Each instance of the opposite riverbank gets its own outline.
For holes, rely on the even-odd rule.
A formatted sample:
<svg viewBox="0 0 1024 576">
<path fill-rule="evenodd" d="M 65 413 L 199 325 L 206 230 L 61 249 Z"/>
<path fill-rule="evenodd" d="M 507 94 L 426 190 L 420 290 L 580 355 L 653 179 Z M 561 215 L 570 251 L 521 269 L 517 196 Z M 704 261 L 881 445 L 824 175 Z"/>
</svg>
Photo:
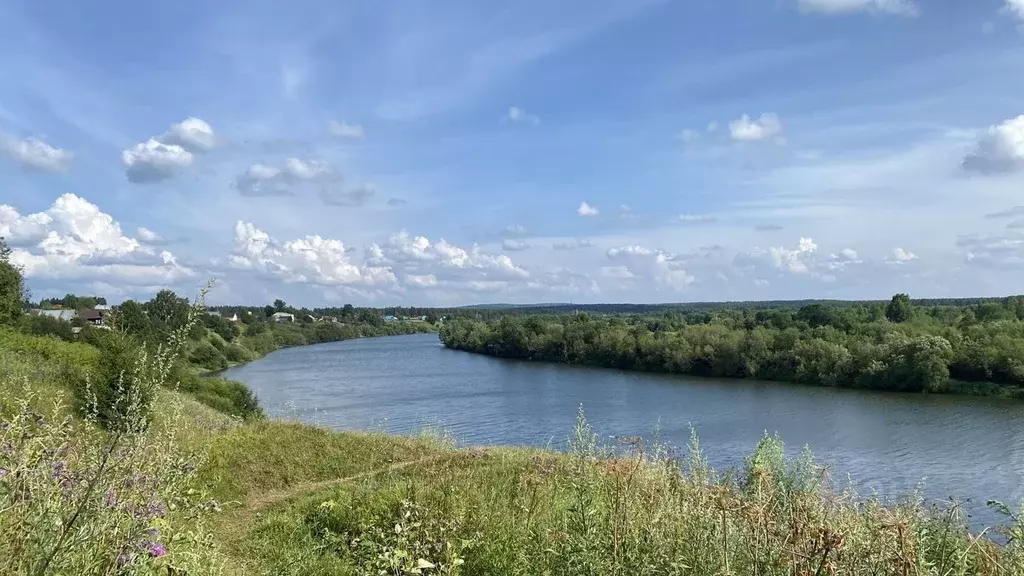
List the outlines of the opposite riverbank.
<svg viewBox="0 0 1024 576">
<path fill-rule="evenodd" d="M 564 315 L 507 316 L 490 320 L 456 319 L 442 327 L 439 337 L 448 348 L 505 358 L 564 363 L 650 372 L 799 383 L 808 385 L 913 392 L 985 395 L 1024 398 L 1024 301 L 1015 297 L 980 304 L 915 307 L 905 295 L 897 295 L 887 308 L 877 304 L 821 305 L 761 310 L 728 308 L 672 312 L 656 315 L 628 315 L 593 317 L 585 313 Z"/>
</svg>

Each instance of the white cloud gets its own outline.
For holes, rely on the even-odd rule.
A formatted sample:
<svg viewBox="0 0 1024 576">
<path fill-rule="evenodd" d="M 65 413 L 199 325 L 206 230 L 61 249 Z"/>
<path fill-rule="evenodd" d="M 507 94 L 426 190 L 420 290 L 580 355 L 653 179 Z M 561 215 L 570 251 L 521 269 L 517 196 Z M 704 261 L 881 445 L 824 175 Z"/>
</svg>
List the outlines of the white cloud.
<svg viewBox="0 0 1024 576">
<path fill-rule="evenodd" d="M 621 247 L 609 249 L 606 256 L 611 260 L 617 262 L 636 278 L 648 279 L 675 289 L 682 288 L 694 282 L 695 278 L 683 268 L 683 263 L 674 255 L 660 250 L 656 250 L 637 245 L 630 245 Z M 620 278 L 624 277 L 623 269 L 609 271 Z"/>
<path fill-rule="evenodd" d="M 588 239 L 572 239 L 572 240 L 556 242 L 552 245 L 552 249 L 560 251 L 568 251 L 593 247 L 594 245 L 592 241 Z"/>
<path fill-rule="evenodd" d="M 232 268 L 257 271 L 268 274 L 289 283 L 313 284 L 323 286 L 335 286 L 356 285 L 374 286 L 392 284 L 398 281 L 389 267 L 359 265 L 351 261 L 344 244 L 339 240 L 322 238 L 318 235 L 308 235 L 302 238 L 282 243 L 275 240 L 251 223 L 238 221 L 235 226 L 235 248 L 229 262 Z"/>
<path fill-rule="evenodd" d="M 156 182 L 172 178 L 180 172 L 192 165 L 195 153 L 205 152 L 217 146 L 218 140 L 209 124 L 198 118 L 190 117 L 177 124 L 172 125 L 166 133 L 153 137 L 121 152 L 121 158 L 129 181 L 135 183 Z"/>
<path fill-rule="evenodd" d="M 1009 119 L 998 125 L 990 127 L 978 140 L 975 149 L 963 159 L 962 166 L 964 170 L 990 174 L 1010 172 L 1024 169 L 1024 113 L 1014 118 Z"/>
<path fill-rule="evenodd" d="M 122 162 L 126 168 L 126 174 L 129 181 L 135 183 L 154 182 L 171 178 L 181 170 L 191 165 L 193 161 L 193 155 L 182 147 L 178 145 L 166 145 L 154 139 L 150 139 L 143 143 L 136 144 L 134 148 L 122 151 Z"/>
<path fill-rule="evenodd" d="M 506 226 L 503 230 L 502 234 L 507 237 L 520 237 L 528 235 L 529 231 L 521 224 L 514 224 Z"/>
<path fill-rule="evenodd" d="M 149 245 L 158 245 L 166 243 L 166 240 L 159 234 L 145 227 L 139 226 L 136 230 L 136 235 L 140 242 Z"/>
<path fill-rule="evenodd" d="M 527 111 L 517 106 L 511 106 L 506 114 L 505 119 L 513 123 L 523 123 L 535 125 L 539 125 L 540 121 L 539 117 L 533 114 L 528 113 Z"/>
<path fill-rule="evenodd" d="M 770 247 L 768 253 L 772 263 L 776 268 L 798 274 L 803 274 L 809 271 L 807 256 L 816 252 L 818 248 L 811 238 L 800 238 L 797 246 L 794 250 L 783 247 Z"/>
<path fill-rule="evenodd" d="M 425 288 L 436 287 L 439 283 L 437 278 L 432 274 L 428 274 L 424 275 L 407 275 L 405 279 L 406 284 L 414 287 Z"/>
<path fill-rule="evenodd" d="M 243 173 L 236 177 L 235 188 L 244 196 L 281 196 L 294 195 L 296 187 L 304 183 L 315 184 L 321 186 L 321 196 L 325 203 L 344 200 L 343 196 L 346 191 L 340 188 L 340 177 L 329 164 L 321 160 L 310 159 L 306 160 L 294 157 L 286 158 L 283 168 L 279 168 L 259 163 L 249 166 Z M 354 195 L 363 198 L 373 193 L 368 189 Z"/>
<path fill-rule="evenodd" d="M 824 265 L 826 269 L 833 271 L 839 271 L 844 270 L 850 265 L 860 264 L 863 262 L 859 257 L 857 251 L 850 248 L 845 248 L 836 253 L 830 255 L 828 260 Z"/>
<path fill-rule="evenodd" d="M 49 209 L 44 212 L 22 216 L 11 206 L 0 206 L 0 235 L 9 236 L 14 247 L 11 260 L 24 268 L 26 276 L 30 278 L 80 278 L 97 277 L 132 284 L 170 283 L 196 275 L 194 271 L 178 263 L 174 255 L 165 251 L 157 254 L 137 240 L 124 235 L 119 224 L 108 214 L 101 212 L 97 206 L 73 194 L 64 194 L 55 200 Z"/>
<path fill-rule="evenodd" d="M 0 133 L 0 154 L 4 154 L 20 164 L 25 168 L 50 172 L 63 172 L 69 169 L 74 155 L 69 151 L 54 147 L 39 139 L 31 137 L 22 140 L 8 134 Z"/>
<path fill-rule="evenodd" d="M 328 133 L 336 137 L 344 139 L 359 140 L 365 139 L 365 131 L 362 125 L 356 124 L 349 124 L 345 122 L 330 121 L 327 127 Z"/>
<path fill-rule="evenodd" d="M 599 215 L 599 210 L 595 207 L 588 204 L 587 202 L 583 201 L 579 206 L 577 210 L 578 215 L 585 217 L 591 217 Z"/>
<path fill-rule="evenodd" d="M 701 214 L 682 214 L 678 216 L 678 221 L 684 223 L 713 223 L 717 221 L 717 218 L 711 215 Z"/>
<path fill-rule="evenodd" d="M 731 138 L 736 141 L 746 142 L 759 141 L 777 137 L 781 135 L 783 131 L 783 127 L 777 115 L 770 113 L 764 113 L 756 120 L 745 114 L 738 119 L 729 124 Z"/>
<path fill-rule="evenodd" d="M 1024 20 L 1024 0 L 1006 0 L 1006 9 L 1013 13 L 1022 20 Z"/>
<path fill-rule="evenodd" d="M 918 15 L 918 8 L 913 0 L 797 0 L 801 10 L 812 12 L 819 12 L 831 14 L 838 14 L 865 11 L 895 14 L 909 16 Z"/>
<path fill-rule="evenodd" d="M 503 242 L 502 247 L 504 250 L 513 251 L 521 251 L 529 249 L 533 246 L 532 245 L 524 241 L 512 239 L 505 239 Z"/>
<path fill-rule="evenodd" d="M 219 145 L 218 140 L 209 124 L 198 118 L 190 117 L 179 123 L 172 125 L 167 133 L 159 139 L 166 144 L 173 144 L 181 146 L 186 149 L 196 151 L 204 151 L 213 149 Z"/>
<path fill-rule="evenodd" d="M 484 253 L 477 244 L 467 250 L 442 239 L 434 242 L 423 236 L 413 236 L 403 230 L 391 236 L 382 247 L 372 243 L 367 250 L 367 262 L 379 266 L 388 266 L 401 270 L 405 277 L 431 275 L 451 288 L 466 288 L 469 282 L 477 280 L 519 282 L 530 278 L 529 271 L 515 264 L 507 255 Z"/>
<path fill-rule="evenodd" d="M 913 253 L 903 249 L 904 248 L 897 247 L 892 250 L 892 256 L 887 261 L 888 263 L 899 264 L 905 263 L 919 258 Z"/>
</svg>

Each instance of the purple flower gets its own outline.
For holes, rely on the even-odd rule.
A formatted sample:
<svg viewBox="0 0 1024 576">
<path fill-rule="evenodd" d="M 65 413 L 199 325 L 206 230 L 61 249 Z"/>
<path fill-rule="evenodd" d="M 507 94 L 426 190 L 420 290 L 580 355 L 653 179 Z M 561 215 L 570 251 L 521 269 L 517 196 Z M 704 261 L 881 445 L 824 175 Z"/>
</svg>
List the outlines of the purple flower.
<svg viewBox="0 0 1024 576">
<path fill-rule="evenodd" d="M 7 469 L 4 469 L 0 468 L 0 479 L 1 479 L 7 476 L 9 472 Z"/>
<path fill-rule="evenodd" d="M 159 542 L 155 542 L 150 545 L 149 549 L 149 553 L 153 558 L 158 558 L 165 555 L 166 551 L 163 545 Z"/>
<path fill-rule="evenodd" d="M 52 478 L 55 480 L 60 478 L 63 474 L 67 467 L 67 463 L 64 461 L 57 461 L 52 464 Z"/>
</svg>

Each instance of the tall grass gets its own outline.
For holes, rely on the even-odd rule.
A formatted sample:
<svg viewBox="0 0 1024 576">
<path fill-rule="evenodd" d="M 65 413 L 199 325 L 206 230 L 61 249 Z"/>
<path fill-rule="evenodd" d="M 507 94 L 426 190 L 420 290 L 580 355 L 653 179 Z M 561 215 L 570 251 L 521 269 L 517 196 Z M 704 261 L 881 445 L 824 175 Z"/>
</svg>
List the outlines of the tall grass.
<svg viewBox="0 0 1024 576">
<path fill-rule="evenodd" d="M 75 418 L 58 395 L 45 410 L 26 377 L 20 392 L 9 381 L 1 388 L 9 405 L 0 410 L 0 552 L 0 574 L 41 576 L 51 574 L 217 574 L 222 569 L 205 518 L 219 506 L 196 490 L 196 476 L 205 459 L 203 453 L 184 448 L 175 431 L 184 425 L 180 409 L 171 408 L 159 431 L 150 428 L 150 403 L 166 378 L 190 326 L 186 325 L 155 350 L 142 349 L 132 355 L 133 364 L 120 369 L 112 388 L 109 405 L 100 406 L 100 397 L 91 392 L 88 372 L 84 384 L 87 411 L 83 417 Z M 193 309 L 193 316 L 201 307 L 201 297 Z"/>
<path fill-rule="evenodd" d="M 832 488 L 826 473 L 807 455 L 787 459 L 781 440 L 765 437 L 741 470 L 722 476 L 710 469 L 695 438 L 684 458 L 662 445 L 648 445 L 636 438 L 614 447 L 602 446 L 581 415 L 567 454 L 501 449 L 463 451 L 418 465 L 374 476 L 314 494 L 268 514 L 257 527 L 248 550 L 261 550 L 261 572 L 271 574 L 662 575 L 937 575 L 1024 574 L 1024 551 L 1017 536 L 998 546 L 989 534 L 970 535 L 960 507 L 932 511 L 913 498 L 895 506 Z M 1022 524 L 1014 519 L 1004 536 L 1022 535 Z"/>
</svg>

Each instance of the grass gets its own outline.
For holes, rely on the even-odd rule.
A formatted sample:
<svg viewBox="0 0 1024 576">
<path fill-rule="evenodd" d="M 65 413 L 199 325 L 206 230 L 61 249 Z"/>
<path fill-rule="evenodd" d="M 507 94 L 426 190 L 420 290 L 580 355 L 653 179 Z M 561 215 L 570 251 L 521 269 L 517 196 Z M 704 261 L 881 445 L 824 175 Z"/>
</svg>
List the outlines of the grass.
<svg viewBox="0 0 1024 576">
<path fill-rule="evenodd" d="M 708 468 L 695 442 L 682 463 L 660 447 L 645 447 L 637 441 L 613 451 L 598 446 L 586 423 L 580 420 L 569 454 L 520 449 L 431 450 L 404 465 L 382 465 L 380 436 L 337 434 L 372 461 L 344 466 L 333 484 L 295 485 L 269 502 L 252 501 L 248 514 L 236 513 L 230 523 L 231 537 L 225 548 L 244 574 L 533 574 L 542 575 L 613 574 L 780 575 L 803 574 L 1024 574 L 1024 555 L 1016 540 L 1000 547 L 987 537 L 969 535 L 959 508 L 931 512 L 913 498 L 896 507 L 833 490 L 822 470 L 807 457 L 787 459 L 779 440 L 766 437 L 741 472 L 721 478 Z"/>
<path fill-rule="evenodd" d="M 61 530 L 82 509 L 88 521 L 78 521 L 73 542 L 48 573 L 116 574 L 275 574 L 652 575 L 656 574 L 789 576 L 796 575 L 1024 575 L 1024 524 L 1007 508 L 1007 526 L 999 533 L 970 534 L 961 508 L 929 509 L 912 495 L 896 506 L 837 489 L 809 455 L 788 458 L 780 439 L 765 438 L 742 469 L 721 475 L 709 468 L 695 439 L 685 451 L 632 439 L 602 447 L 581 414 L 566 453 L 514 448 L 456 448 L 447 438 L 433 436 L 414 438 L 337 431 L 293 422 L 242 419 L 228 416 L 170 388 L 157 390 L 152 425 L 129 442 L 114 438 L 69 411 L 68 371 L 89 358 L 86 350 L 0 332 L 0 432 L 20 442 L 12 456 L 0 449 L 0 476 L 0 573 L 35 574 Z M 138 517 L 137 508 L 112 508 L 109 493 L 117 502 L 154 502 L 179 506 L 164 515 Z M 87 490 L 70 499 L 61 492 L 70 478 L 105 478 L 101 489 Z M 125 456 L 107 468 L 103 454 L 108 444 Z M 140 476 L 156 483 L 142 491 L 135 479 Z M 47 411 L 38 422 L 33 410 Z"/>
</svg>

